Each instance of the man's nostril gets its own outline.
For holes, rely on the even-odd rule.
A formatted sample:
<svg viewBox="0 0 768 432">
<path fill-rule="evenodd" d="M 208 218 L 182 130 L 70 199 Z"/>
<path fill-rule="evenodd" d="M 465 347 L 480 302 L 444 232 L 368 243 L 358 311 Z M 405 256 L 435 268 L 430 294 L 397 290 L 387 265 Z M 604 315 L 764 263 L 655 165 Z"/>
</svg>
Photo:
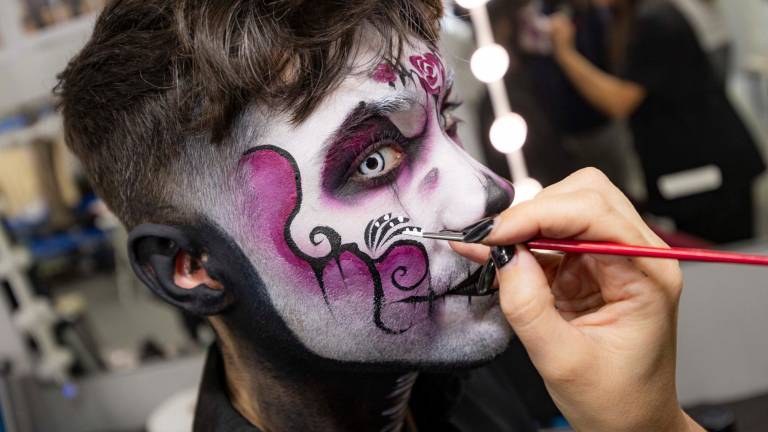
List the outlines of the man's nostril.
<svg viewBox="0 0 768 432">
<path fill-rule="evenodd" d="M 514 189 L 511 189 L 511 185 L 508 186 L 509 190 L 498 183 L 503 180 L 501 180 L 486 175 L 486 180 L 484 187 L 486 194 L 485 215 L 487 216 L 499 214 L 508 208 L 512 203 L 514 196 Z"/>
</svg>

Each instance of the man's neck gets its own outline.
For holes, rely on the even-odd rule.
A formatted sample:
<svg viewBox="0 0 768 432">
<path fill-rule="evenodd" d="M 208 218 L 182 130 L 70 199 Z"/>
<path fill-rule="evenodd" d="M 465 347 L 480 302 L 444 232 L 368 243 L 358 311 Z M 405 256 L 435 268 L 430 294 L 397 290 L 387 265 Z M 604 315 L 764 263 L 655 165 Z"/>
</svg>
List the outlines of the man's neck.
<svg viewBox="0 0 768 432">
<path fill-rule="evenodd" d="M 349 431 L 401 431 L 407 413 L 411 390 L 417 376 L 416 372 L 398 373 L 362 373 L 354 372 L 309 370 L 288 365 L 278 370 L 251 356 L 238 356 L 223 350 L 224 365 L 231 403 L 239 413 L 255 426 L 264 431 L 300 430 L 308 432 L 318 430 Z"/>
</svg>

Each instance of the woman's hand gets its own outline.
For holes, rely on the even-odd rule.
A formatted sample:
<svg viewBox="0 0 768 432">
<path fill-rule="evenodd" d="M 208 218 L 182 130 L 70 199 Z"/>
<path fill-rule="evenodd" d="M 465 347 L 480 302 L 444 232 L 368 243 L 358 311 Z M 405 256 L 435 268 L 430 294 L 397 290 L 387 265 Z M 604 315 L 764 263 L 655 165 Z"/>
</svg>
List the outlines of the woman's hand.
<svg viewBox="0 0 768 432">
<path fill-rule="evenodd" d="M 555 13 L 550 18 L 551 37 L 553 46 L 555 53 L 559 53 L 571 49 L 575 49 L 575 45 L 576 29 L 570 17 L 561 13 Z"/>
<path fill-rule="evenodd" d="M 683 413 L 677 400 L 675 380 L 677 308 L 682 286 L 681 273 L 677 261 L 600 255 L 534 255 L 522 246 L 517 246 L 516 253 L 507 264 L 497 248 L 493 250 L 497 264 L 501 308 L 543 378 L 554 401 L 575 428 L 581 431 L 659 431 L 702 430 Z M 585 169 L 544 190 L 535 198 L 507 210 L 498 217 L 491 234 L 482 242 L 488 245 L 518 245 L 535 237 L 615 242 L 666 248 L 665 243 L 649 229 L 624 195 L 597 169 Z M 479 262 L 488 258 L 488 246 L 451 244 L 460 253 Z"/>
</svg>

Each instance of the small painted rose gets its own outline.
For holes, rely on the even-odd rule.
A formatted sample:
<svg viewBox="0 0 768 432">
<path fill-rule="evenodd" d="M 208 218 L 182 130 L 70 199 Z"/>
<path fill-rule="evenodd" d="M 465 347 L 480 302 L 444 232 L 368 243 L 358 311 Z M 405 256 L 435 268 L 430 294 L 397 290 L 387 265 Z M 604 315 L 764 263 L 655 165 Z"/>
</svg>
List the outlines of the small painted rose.
<svg viewBox="0 0 768 432">
<path fill-rule="evenodd" d="M 397 75 L 392 67 L 389 63 L 383 62 L 377 66 L 372 75 L 372 77 L 376 82 L 383 83 L 391 84 L 395 82 Z"/>
<path fill-rule="evenodd" d="M 419 80 L 423 88 L 430 94 L 438 94 L 444 82 L 445 74 L 443 65 L 438 56 L 431 52 L 420 55 L 414 55 L 409 57 L 409 59 L 419 77 Z"/>
</svg>

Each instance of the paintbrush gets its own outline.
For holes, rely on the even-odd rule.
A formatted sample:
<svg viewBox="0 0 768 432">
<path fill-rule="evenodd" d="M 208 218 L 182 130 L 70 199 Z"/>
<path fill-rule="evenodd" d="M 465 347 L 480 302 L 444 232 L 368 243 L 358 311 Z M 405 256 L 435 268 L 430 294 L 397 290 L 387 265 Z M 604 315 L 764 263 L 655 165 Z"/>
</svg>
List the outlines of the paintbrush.
<svg viewBox="0 0 768 432">
<path fill-rule="evenodd" d="M 523 243 L 531 250 L 537 250 L 556 251 L 568 253 L 580 253 L 672 259 L 684 261 L 743 264 L 768 266 L 768 256 L 757 255 L 693 248 L 664 248 L 628 245 L 619 243 L 556 239 L 536 238 Z M 462 231 L 445 230 L 437 232 L 425 232 L 420 228 L 413 228 L 404 232 L 404 234 L 416 237 L 470 243 L 477 243 L 488 234 L 490 228 L 484 233 L 475 231 L 472 227 L 477 227 L 480 223 L 471 226 Z"/>
</svg>

